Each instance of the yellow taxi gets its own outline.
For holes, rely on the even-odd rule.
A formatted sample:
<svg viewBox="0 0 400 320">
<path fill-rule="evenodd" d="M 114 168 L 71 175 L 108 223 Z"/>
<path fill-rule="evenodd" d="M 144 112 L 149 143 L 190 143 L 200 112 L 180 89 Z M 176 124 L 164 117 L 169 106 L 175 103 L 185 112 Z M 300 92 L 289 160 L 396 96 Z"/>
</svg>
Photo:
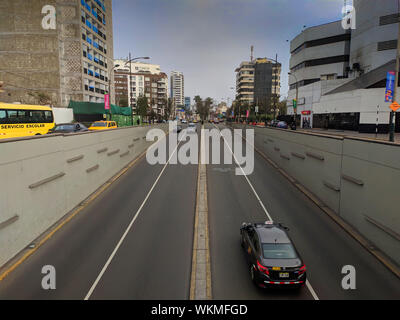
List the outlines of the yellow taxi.
<svg viewBox="0 0 400 320">
<path fill-rule="evenodd" d="M 114 121 L 97 121 L 93 123 L 89 128 L 90 132 L 91 131 L 108 130 L 117 128 L 118 127 L 116 122 Z"/>
</svg>

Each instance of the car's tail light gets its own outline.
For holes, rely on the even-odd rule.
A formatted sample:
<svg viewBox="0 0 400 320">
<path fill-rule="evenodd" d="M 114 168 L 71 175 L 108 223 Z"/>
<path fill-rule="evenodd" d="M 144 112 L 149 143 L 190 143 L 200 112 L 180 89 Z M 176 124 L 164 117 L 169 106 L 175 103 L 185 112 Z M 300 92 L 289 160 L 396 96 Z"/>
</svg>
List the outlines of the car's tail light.
<svg viewBox="0 0 400 320">
<path fill-rule="evenodd" d="M 303 274 L 306 270 L 306 267 L 304 263 L 300 268 L 299 271 L 299 275 Z"/>
<path fill-rule="evenodd" d="M 259 271 L 267 275 L 269 275 L 269 271 L 267 267 L 264 267 L 263 264 L 262 266 L 258 260 L 257 261 L 257 267 Z"/>
</svg>

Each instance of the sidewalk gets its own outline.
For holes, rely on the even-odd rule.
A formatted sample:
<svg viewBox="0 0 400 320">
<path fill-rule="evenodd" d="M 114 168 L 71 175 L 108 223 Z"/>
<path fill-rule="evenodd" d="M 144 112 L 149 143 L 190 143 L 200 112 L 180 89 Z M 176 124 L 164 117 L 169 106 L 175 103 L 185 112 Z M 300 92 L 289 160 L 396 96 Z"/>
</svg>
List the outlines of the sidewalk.
<svg viewBox="0 0 400 320">
<path fill-rule="evenodd" d="M 345 130 L 323 129 L 319 128 L 307 129 L 302 129 L 298 128 L 297 130 L 300 131 L 317 133 L 344 136 L 373 139 L 378 140 L 382 140 L 388 142 L 389 142 L 389 134 L 380 134 L 376 135 L 375 133 L 360 133 L 356 131 Z M 395 143 L 400 143 L 400 133 L 395 133 Z"/>
</svg>

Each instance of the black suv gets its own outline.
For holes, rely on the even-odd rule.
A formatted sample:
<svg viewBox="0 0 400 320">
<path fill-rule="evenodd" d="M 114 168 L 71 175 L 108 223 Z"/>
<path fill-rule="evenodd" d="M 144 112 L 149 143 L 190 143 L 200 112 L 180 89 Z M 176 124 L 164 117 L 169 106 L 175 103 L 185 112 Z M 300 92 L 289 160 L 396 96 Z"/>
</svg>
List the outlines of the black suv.
<svg viewBox="0 0 400 320">
<path fill-rule="evenodd" d="M 250 271 L 251 278 L 256 285 L 264 288 L 272 286 L 302 287 L 306 281 L 306 268 L 304 263 L 289 237 L 287 233 L 289 229 L 281 224 L 268 221 L 264 223 L 258 223 L 252 224 L 244 223 L 240 229 L 241 239 L 241 246 L 245 249 Z"/>
</svg>

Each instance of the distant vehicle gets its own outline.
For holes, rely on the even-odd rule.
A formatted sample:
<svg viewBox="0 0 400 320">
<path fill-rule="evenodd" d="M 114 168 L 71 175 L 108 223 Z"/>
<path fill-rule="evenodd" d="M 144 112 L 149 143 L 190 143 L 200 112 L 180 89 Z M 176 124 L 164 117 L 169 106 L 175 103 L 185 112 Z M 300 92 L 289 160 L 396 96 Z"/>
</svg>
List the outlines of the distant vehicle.
<svg viewBox="0 0 400 320">
<path fill-rule="evenodd" d="M 117 128 L 118 127 L 116 122 L 114 121 L 97 121 L 93 123 L 89 128 L 90 132 L 91 131 L 108 130 Z"/>
<path fill-rule="evenodd" d="M 196 133 L 197 131 L 196 125 L 193 123 L 189 123 L 188 128 L 187 126 L 187 131 L 188 135 L 190 133 Z"/>
<path fill-rule="evenodd" d="M 32 105 L 12 104 L 0 103 L 0 139 L 39 135 L 46 135 L 54 126 L 54 116 L 51 108 L 46 106 Z"/>
<path fill-rule="evenodd" d="M 175 129 L 174 127 L 173 131 L 176 133 L 180 133 L 182 130 L 182 126 L 181 125 L 177 125 Z"/>
<path fill-rule="evenodd" d="M 285 121 L 281 121 L 277 123 L 276 127 L 279 128 L 284 129 L 288 129 L 288 125 Z"/>
<path fill-rule="evenodd" d="M 56 133 L 69 133 L 86 132 L 90 130 L 87 127 L 80 123 L 67 123 L 65 124 L 59 124 L 49 131 L 49 134 Z"/>
<path fill-rule="evenodd" d="M 182 124 L 186 124 L 187 122 L 187 120 L 186 119 L 182 119 L 181 122 Z"/>
<path fill-rule="evenodd" d="M 266 221 L 265 223 L 244 223 L 240 229 L 241 239 L 241 244 L 247 254 L 251 279 L 257 286 L 265 288 L 271 286 L 302 287 L 306 281 L 306 266 L 297 251 L 287 233 L 289 229 L 280 224 Z"/>
<path fill-rule="evenodd" d="M 214 123 L 217 124 L 219 124 L 219 120 L 218 119 L 214 119 Z"/>
<path fill-rule="evenodd" d="M 278 120 L 273 120 L 270 122 L 270 126 L 272 127 L 276 127 L 279 122 Z"/>
</svg>

